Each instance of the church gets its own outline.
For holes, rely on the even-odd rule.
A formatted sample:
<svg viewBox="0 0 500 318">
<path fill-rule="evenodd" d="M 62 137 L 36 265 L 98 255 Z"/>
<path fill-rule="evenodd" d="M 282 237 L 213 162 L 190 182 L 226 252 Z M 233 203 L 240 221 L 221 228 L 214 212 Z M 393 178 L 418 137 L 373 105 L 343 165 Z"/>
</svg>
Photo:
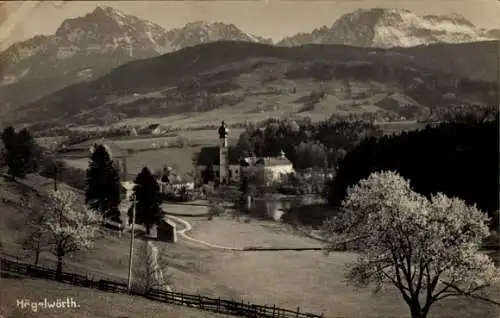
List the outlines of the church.
<svg viewBox="0 0 500 318">
<path fill-rule="evenodd" d="M 283 150 L 279 157 L 250 157 L 242 158 L 237 152 L 235 148 L 229 146 L 228 141 L 229 130 L 223 121 L 218 130 L 219 142 L 219 146 L 203 147 L 198 156 L 196 164 L 196 170 L 197 180 L 203 180 L 203 174 L 207 171 L 207 167 L 212 166 L 213 177 L 210 178 L 223 184 L 228 183 L 239 183 L 243 174 L 251 169 L 264 174 L 267 179 L 266 182 L 269 182 L 280 177 L 280 175 L 290 173 L 294 171 L 292 163 L 286 157 Z"/>
</svg>

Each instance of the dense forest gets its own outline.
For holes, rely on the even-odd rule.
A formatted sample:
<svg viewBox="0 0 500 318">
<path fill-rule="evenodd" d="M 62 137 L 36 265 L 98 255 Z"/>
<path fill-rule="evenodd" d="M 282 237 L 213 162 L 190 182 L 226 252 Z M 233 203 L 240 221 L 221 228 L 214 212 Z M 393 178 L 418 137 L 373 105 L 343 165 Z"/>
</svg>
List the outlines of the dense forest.
<svg viewBox="0 0 500 318">
<path fill-rule="evenodd" d="M 347 188 L 375 171 L 396 170 L 404 177 L 410 180 L 415 190 L 420 193 L 428 195 L 440 192 L 463 199 L 470 204 L 475 204 L 484 211 L 493 211 L 499 209 L 499 122 L 497 117 L 494 121 L 474 122 L 457 122 L 443 123 L 433 127 L 429 126 L 422 130 L 407 132 L 398 135 L 384 136 L 380 138 L 368 138 L 364 140 L 353 150 L 347 153 L 343 160 L 339 164 L 337 174 L 330 187 L 329 200 L 332 205 L 338 205 L 345 195 Z"/>
</svg>

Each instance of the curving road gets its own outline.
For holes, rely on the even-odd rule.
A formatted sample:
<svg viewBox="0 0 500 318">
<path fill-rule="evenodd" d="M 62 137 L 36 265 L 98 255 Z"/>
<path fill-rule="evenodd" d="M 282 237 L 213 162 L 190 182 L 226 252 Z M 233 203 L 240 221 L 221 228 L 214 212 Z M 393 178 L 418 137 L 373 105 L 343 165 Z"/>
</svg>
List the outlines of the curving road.
<svg viewBox="0 0 500 318">
<path fill-rule="evenodd" d="M 241 251 L 245 249 L 241 248 L 237 248 L 218 245 L 212 244 L 208 242 L 196 239 L 186 234 L 186 232 L 192 231 L 192 227 L 190 223 L 176 216 L 168 215 L 165 217 L 177 225 L 178 224 L 182 225 L 184 227 L 180 230 L 176 230 L 177 234 L 184 239 L 188 241 L 203 245 L 207 247 L 218 249 L 227 250 L 236 250 Z"/>
</svg>

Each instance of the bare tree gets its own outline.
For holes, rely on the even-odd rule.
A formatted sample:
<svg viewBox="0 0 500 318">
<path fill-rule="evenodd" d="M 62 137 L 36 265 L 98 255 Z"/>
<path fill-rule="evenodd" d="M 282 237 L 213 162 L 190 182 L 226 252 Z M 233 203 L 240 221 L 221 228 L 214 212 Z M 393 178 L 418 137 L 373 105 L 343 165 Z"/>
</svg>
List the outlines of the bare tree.
<svg viewBox="0 0 500 318">
<path fill-rule="evenodd" d="M 38 265 L 40 253 L 47 249 L 47 233 L 45 230 L 45 224 L 47 221 L 47 216 L 46 207 L 48 206 L 46 201 L 39 202 L 43 199 L 42 198 L 34 195 L 29 195 L 26 199 L 24 206 L 29 212 L 29 214 L 25 224 L 27 232 L 26 236 L 22 237 L 20 241 L 22 248 L 34 253 L 34 265 Z"/>
<path fill-rule="evenodd" d="M 142 294 L 147 294 L 152 289 L 165 289 L 170 291 L 170 287 L 168 283 L 170 279 L 164 273 L 168 264 L 165 250 L 160 249 L 153 245 L 152 241 L 141 241 L 141 242 L 136 251 L 134 257 L 135 259 L 133 271 L 133 290 Z"/>
<path fill-rule="evenodd" d="M 486 215 L 475 207 L 466 205 L 464 201 L 457 198 L 450 199 L 443 194 L 434 195 L 430 200 L 412 190 L 408 182 L 396 173 L 392 172 L 374 173 L 350 189 L 343 204 L 343 209 L 339 215 L 325 223 L 324 231 L 332 242 L 329 246 L 330 250 L 343 246 L 358 249 L 359 259 L 350 266 L 347 276 L 349 282 L 364 288 L 372 283 L 376 286 L 375 291 L 382 289 L 386 283 L 392 284 L 398 289 L 409 308 L 412 318 L 424 318 L 428 315 L 431 305 L 445 298 L 455 296 L 467 296 L 493 302 L 478 292 L 487 292 L 489 287 L 495 288 L 500 276 L 500 270 L 495 267 L 490 258 L 479 251 L 480 244 L 489 234 Z"/>
<path fill-rule="evenodd" d="M 97 235 L 102 219 L 96 211 L 92 210 L 85 206 L 76 206 L 77 195 L 69 190 L 49 191 L 45 220 L 40 231 L 47 232 L 47 242 L 51 251 L 57 258 L 56 278 L 61 278 L 63 262 L 65 256 L 78 252 L 84 249 L 91 248 L 95 239 L 97 239 Z"/>
</svg>

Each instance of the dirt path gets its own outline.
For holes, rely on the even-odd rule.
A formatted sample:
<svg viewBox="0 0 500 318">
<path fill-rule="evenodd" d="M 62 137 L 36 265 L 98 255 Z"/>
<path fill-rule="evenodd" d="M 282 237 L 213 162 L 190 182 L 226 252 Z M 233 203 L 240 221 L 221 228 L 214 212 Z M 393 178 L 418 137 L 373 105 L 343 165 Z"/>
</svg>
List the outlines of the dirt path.
<svg viewBox="0 0 500 318">
<path fill-rule="evenodd" d="M 212 248 L 226 250 L 238 250 L 242 252 L 243 248 L 237 248 L 218 245 L 212 244 L 208 242 L 196 239 L 186 234 L 186 232 L 192 231 L 192 227 L 190 223 L 183 219 L 176 216 L 168 215 L 165 217 L 177 225 L 181 225 L 182 229 L 181 230 L 177 230 L 177 234 L 184 239 L 188 241 L 196 243 Z"/>
</svg>

